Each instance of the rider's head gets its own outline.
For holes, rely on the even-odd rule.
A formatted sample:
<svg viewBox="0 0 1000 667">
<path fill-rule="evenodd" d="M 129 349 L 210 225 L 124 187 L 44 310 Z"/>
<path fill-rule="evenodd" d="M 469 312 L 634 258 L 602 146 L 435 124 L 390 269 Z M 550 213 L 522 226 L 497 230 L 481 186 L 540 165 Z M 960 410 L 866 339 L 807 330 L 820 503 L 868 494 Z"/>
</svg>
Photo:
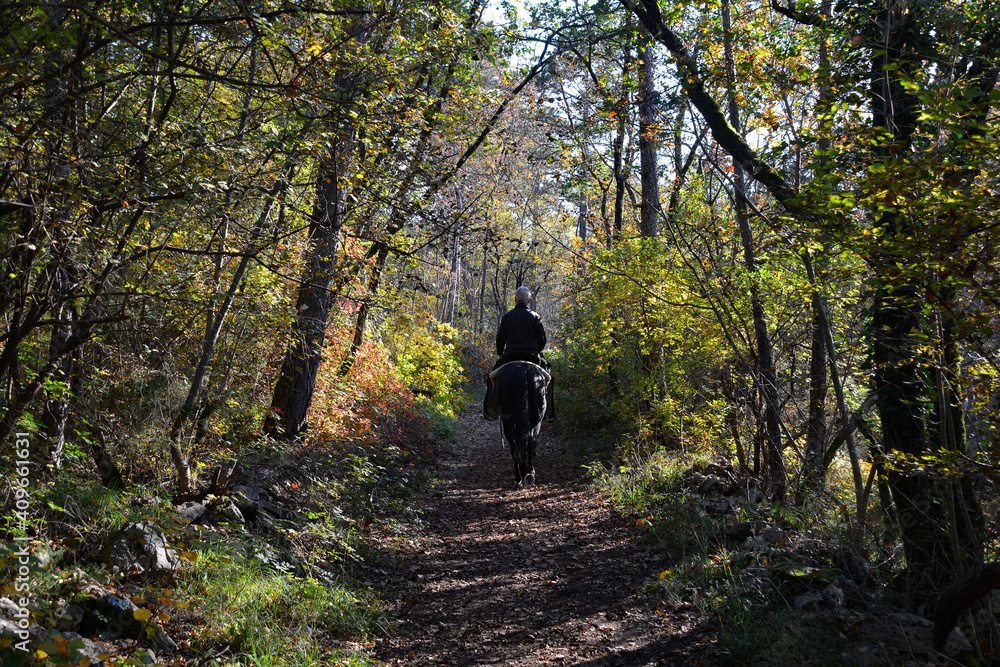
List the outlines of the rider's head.
<svg viewBox="0 0 1000 667">
<path fill-rule="evenodd" d="M 515 292 L 515 303 L 519 303 L 523 304 L 527 306 L 532 299 L 532 295 L 530 289 L 525 286 L 519 286 Z"/>
</svg>

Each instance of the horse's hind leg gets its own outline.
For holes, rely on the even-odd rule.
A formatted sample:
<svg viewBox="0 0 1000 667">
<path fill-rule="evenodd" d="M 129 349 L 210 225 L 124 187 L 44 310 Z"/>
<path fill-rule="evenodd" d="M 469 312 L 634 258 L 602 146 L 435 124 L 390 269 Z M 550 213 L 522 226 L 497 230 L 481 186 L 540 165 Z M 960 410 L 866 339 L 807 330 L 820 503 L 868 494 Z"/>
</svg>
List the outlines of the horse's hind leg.
<svg viewBox="0 0 1000 667">
<path fill-rule="evenodd" d="M 530 439 L 526 444 L 523 454 L 523 464 L 521 470 L 522 477 L 520 481 L 526 486 L 533 486 L 535 478 L 533 464 L 534 444 L 534 439 Z"/>
<path fill-rule="evenodd" d="M 511 454 L 514 467 L 514 477 L 515 485 L 520 485 L 522 477 L 521 471 L 521 467 L 518 456 L 518 452 L 514 446 L 511 446 Z"/>
</svg>

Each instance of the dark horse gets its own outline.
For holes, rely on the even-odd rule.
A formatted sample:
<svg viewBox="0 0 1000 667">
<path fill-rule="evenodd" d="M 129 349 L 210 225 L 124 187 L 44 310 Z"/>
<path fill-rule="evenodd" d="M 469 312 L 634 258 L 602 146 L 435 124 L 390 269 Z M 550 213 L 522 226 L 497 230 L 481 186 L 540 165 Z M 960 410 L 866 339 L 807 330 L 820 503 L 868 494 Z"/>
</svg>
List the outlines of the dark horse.
<svg viewBox="0 0 1000 667">
<path fill-rule="evenodd" d="M 548 373 L 538 365 L 528 362 L 510 362 L 492 372 L 490 376 L 495 383 L 497 400 L 505 439 L 509 445 L 515 468 L 515 482 L 527 486 L 534 485 L 534 470 L 532 462 L 543 416 L 546 411 L 546 386 L 549 379 Z"/>
</svg>

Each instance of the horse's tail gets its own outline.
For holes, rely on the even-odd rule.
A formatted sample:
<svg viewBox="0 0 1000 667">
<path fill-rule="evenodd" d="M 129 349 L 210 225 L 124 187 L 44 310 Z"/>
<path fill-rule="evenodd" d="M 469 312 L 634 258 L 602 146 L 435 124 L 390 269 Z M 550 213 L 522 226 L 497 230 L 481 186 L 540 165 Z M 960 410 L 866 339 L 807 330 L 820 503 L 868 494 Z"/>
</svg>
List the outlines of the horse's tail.
<svg viewBox="0 0 1000 667">
<path fill-rule="evenodd" d="M 517 417 L 514 422 L 514 429 L 515 443 L 529 443 L 532 434 L 531 403 L 531 389 L 530 384 L 531 378 L 528 371 L 529 367 L 518 363 L 516 373 L 515 386 L 519 389 L 514 393 L 515 403 L 513 412 Z"/>
</svg>

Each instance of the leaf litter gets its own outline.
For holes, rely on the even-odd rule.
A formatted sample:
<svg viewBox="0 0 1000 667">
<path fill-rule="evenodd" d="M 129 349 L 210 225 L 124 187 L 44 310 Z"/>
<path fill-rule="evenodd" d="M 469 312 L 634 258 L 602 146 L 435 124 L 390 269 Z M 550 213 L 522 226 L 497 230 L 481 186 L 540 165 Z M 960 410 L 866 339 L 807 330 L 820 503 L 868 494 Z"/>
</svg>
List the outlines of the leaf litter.
<svg viewBox="0 0 1000 667">
<path fill-rule="evenodd" d="M 631 541 L 632 521 L 618 514 L 590 484 L 584 470 L 551 433 L 543 432 L 535 463 L 537 484 L 530 488 L 515 488 L 509 454 L 502 446 L 498 426 L 470 413 L 461 417 L 456 445 L 438 461 L 438 487 L 421 502 L 425 522 L 419 536 L 404 540 L 394 553 L 393 570 L 383 592 L 394 620 L 394 635 L 377 642 L 373 657 L 388 665 L 620 665 L 629 667 L 716 664 L 713 647 L 716 629 L 707 615 L 668 605 L 653 592 L 643 592 L 663 558 Z"/>
</svg>

